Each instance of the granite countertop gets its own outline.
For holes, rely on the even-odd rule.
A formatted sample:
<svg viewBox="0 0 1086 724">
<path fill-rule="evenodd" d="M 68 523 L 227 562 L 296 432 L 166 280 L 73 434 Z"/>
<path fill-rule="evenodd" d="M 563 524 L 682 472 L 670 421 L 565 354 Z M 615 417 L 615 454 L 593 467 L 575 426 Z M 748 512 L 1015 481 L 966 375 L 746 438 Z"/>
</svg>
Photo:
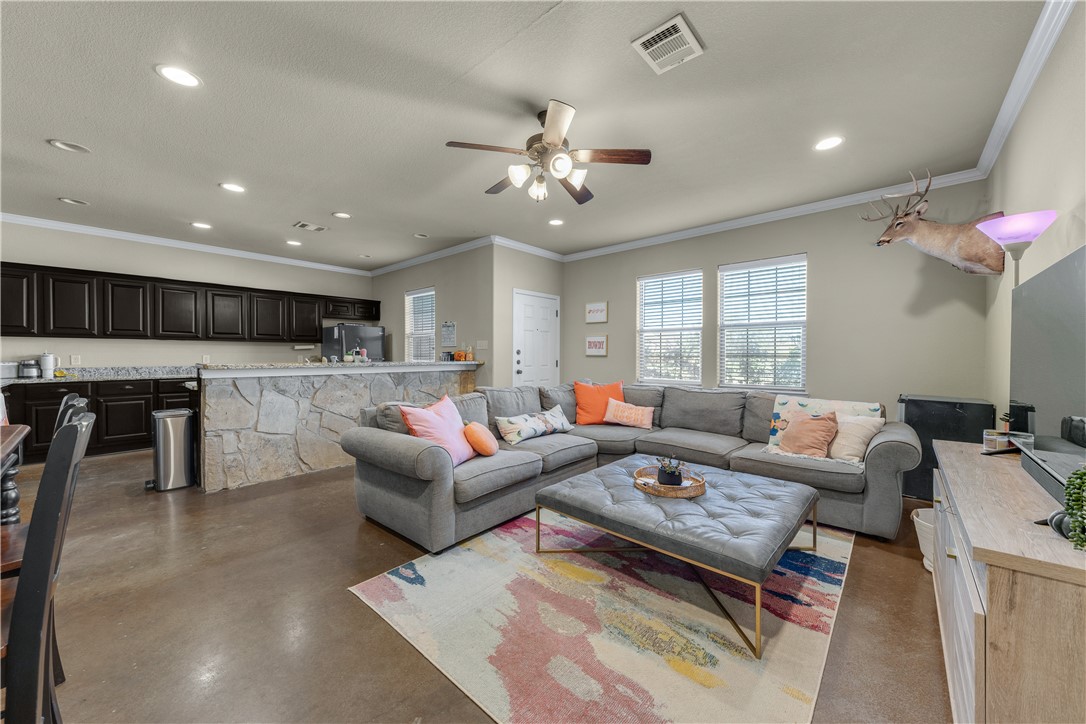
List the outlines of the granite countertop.
<svg viewBox="0 0 1086 724">
<path fill-rule="evenodd" d="M 476 367 L 482 365 L 482 361 L 453 361 L 419 362 L 389 361 L 374 362 L 360 363 L 348 362 L 326 363 L 265 363 L 243 364 L 202 364 L 197 366 L 202 370 L 246 370 L 269 369 L 327 369 L 342 370 L 380 368 L 439 366 L 443 367 L 452 366 Z"/>
<path fill-rule="evenodd" d="M 32 384 L 78 382 L 90 382 L 153 379 L 195 379 L 197 375 L 197 365 L 186 366 L 135 366 L 113 367 L 62 367 L 68 376 L 60 378 L 9 378 L 0 380 L 0 388 L 13 384 Z"/>
</svg>

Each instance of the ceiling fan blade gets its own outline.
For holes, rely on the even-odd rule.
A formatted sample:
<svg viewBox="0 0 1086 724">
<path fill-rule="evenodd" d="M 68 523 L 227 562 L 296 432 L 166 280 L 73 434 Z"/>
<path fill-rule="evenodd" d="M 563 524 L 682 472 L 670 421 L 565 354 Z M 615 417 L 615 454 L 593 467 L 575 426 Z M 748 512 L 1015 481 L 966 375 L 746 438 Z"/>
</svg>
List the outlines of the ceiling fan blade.
<svg viewBox="0 0 1086 724">
<path fill-rule="evenodd" d="M 501 180 L 485 191 L 486 194 L 498 194 L 513 184 L 507 175 L 501 179 Z"/>
<path fill-rule="evenodd" d="M 587 187 L 582 185 L 578 190 L 568 179 L 564 178 L 558 181 L 574 199 L 578 205 L 582 205 L 588 202 L 594 197 Z"/>
<path fill-rule="evenodd" d="M 648 165 L 651 160 L 651 150 L 647 149 L 580 149 L 569 152 L 574 162 L 585 163 L 606 163 L 627 164 Z"/>
<path fill-rule="evenodd" d="M 543 142 L 553 148 L 561 147 L 575 113 L 575 108 L 560 101 L 551 99 L 548 105 L 543 132 Z"/>
<path fill-rule="evenodd" d="M 447 147 L 480 150 L 521 155 L 527 155 L 526 151 L 522 149 L 464 142 L 450 141 L 445 144 Z"/>
</svg>

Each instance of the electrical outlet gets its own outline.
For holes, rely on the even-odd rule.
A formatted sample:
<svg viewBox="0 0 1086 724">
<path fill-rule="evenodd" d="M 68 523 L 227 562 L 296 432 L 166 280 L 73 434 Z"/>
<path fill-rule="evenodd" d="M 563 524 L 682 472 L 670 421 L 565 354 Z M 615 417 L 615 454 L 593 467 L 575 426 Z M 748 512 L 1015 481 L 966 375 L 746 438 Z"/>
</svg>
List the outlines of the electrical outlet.
<svg viewBox="0 0 1086 724">
<path fill-rule="evenodd" d="M 488 340 L 478 340 L 476 343 L 476 350 L 486 350 L 489 348 L 489 344 Z"/>
<path fill-rule="evenodd" d="M 210 355 L 206 354 L 202 356 L 202 363 L 206 364 L 210 363 L 211 359 Z"/>
<path fill-rule="evenodd" d="M 77 366 L 81 365 L 81 355 L 74 355 L 74 354 L 70 356 L 70 364 L 73 366 Z"/>
</svg>

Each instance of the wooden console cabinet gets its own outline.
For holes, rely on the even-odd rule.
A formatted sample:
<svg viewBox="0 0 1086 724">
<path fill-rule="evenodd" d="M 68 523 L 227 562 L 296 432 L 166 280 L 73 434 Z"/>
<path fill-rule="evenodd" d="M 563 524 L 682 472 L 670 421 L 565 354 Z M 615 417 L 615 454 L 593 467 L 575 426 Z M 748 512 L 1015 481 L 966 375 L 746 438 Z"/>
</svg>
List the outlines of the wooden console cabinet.
<svg viewBox="0 0 1086 724">
<path fill-rule="evenodd" d="M 1021 468 L 1018 454 L 981 456 L 980 445 L 938 440 L 933 443 L 937 461 L 934 496 L 936 516 L 934 560 L 934 582 L 953 717 L 956 722 L 1086 722 L 1086 552 L 1078 551 L 1048 527 L 1034 524 L 1061 506 Z"/>
</svg>

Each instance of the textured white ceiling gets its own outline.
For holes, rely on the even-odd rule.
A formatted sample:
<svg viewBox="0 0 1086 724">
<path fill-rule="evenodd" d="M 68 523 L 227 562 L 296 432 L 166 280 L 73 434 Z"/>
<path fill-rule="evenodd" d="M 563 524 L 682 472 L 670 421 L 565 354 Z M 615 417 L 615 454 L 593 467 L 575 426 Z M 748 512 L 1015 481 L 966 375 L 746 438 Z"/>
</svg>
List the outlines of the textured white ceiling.
<svg viewBox="0 0 1086 724">
<path fill-rule="evenodd" d="M 2 3 L 2 211 L 362 269 L 377 268 L 492 233 L 564 254 L 901 183 L 912 171 L 937 175 L 974 168 L 1042 6 L 1040 2 L 638 2 L 76 3 L 8 2 Z M 578 108 L 568 135 L 574 148 L 643 147 L 654 151 L 651 166 L 592 165 L 586 182 L 597 197 L 580 208 L 553 182 L 549 199 L 538 205 L 514 187 L 495 197 L 482 192 L 502 177 L 513 156 L 446 148 L 447 139 L 519 147 L 540 128 L 534 116 L 553 96 Z M 628 43 L 682 10 L 705 46 L 705 55 L 658 77 Z M 190 90 L 165 82 L 152 71 L 158 62 L 180 65 L 202 77 L 205 86 Z M 91 155 L 59 152 L 44 142 L 52 137 L 91 147 Z M 848 138 L 835 152 L 815 153 L 810 146 L 832 133 Z M 290 228 L 299 219 L 329 226 L 320 235 Z M 216 185 L 229 179 L 247 186 L 246 194 L 227 193 Z M 87 208 L 60 204 L 60 195 L 88 200 Z M 211 232 L 192 229 L 193 219 L 213 223 Z M 348 222 L 330 217 L 338 209 L 355 214 Z"/>
</svg>

